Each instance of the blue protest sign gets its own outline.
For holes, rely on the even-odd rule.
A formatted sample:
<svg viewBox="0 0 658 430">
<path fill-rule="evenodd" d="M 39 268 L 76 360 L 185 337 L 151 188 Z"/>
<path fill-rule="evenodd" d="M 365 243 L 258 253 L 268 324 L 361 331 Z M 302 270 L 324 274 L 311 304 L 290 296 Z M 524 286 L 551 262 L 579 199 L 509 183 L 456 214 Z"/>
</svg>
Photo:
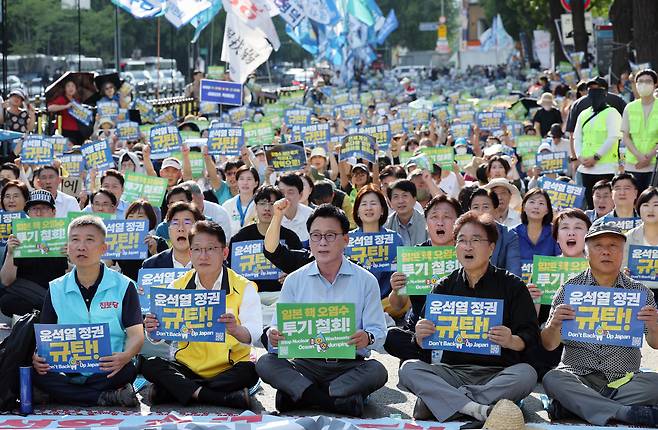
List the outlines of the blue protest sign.
<svg viewBox="0 0 658 430">
<path fill-rule="evenodd" d="M 138 280 L 137 284 L 141 310 L 142 314 L 150 313 L 151 288 L 166 288 L 174 281 L 182 276 L 190 270 L 186 268 L 159 268 L 157 269 L 140 269 L 138 273 Z"/>
<path fill-rule="evenodd" d="M 69 139 L 63 136 L 56 135 L 52 136 L 43 136 L 51 142 L 53 149 L 53 158 L 59 158 L 66 152 L 70 150 L 71 145 Z"/>
<path fill-rule="evenodd" d="M 342 139 L 342 147 L 339 155 L 340 161 L 346 160 L 351 157 L 362 158 L 370 162 L 374 163 L 376 158 L 375 151 L 375 140 L 372 136 L 364 134 L 349 134 Z"/>
<path fill-rule="evenodd" d="M 641 282 L 646 281 L 654 281 L 658 280 L 658 247 L 651 246 L 629 245 L 628 266 L 630 272 L 630 276 L 634 279 Z"/>
<path fill-rule="evenodd" d="M 148 224 L 146 220 L 104 220 L 107 230 L 106 242 L 108 249 L 102 258 L 110 260 L 125 260 L 146 259 L 148 256 L 148 249 L 145 240 L 148 233 Z"/>
<path fill-rule="evenodd" d="M 312 148 L 317 146 L 321 146 L 327 149 L 330 138 L 330 125 L 327 123 L 319 123 L 315 124 L 297 126 L 293 126 L 292 131 L 292 141 L 303 141 L 305 146 Z"/>
<path fill-rule="evenodd" d="M 171 109 L 169 109 L 159 114 L 154 118 L 154 122 L 158 124 L 166 125 L 170 125 L 175 123 L 177 120 L 177 114 Z"/>
<path fill-rule="evenodd" d="M 231 123 L 235 124 L 239 124 L 247 120 L 251 117 L 252 110 L 245 106 L 234 108 L 228 111 L 228 116 Z"/>
<path fill-rule="evenodd" d="M 358 120 L 361 116 L 361 103 L 353 103 L 349 104 L 343 104 L 335 107 L 337 116 L 340 115 L 341 119 L 352 120 Z"/>
<path fill-rule="evenodd" d="M 549 195 L 551 200 L 551 204 L 554 211 L 558 211 L 567 208 L 578 208 L 582 207 L 585 193 L 585 188 L 574 184 L 570 184 L 543 176 L 539 180 L 539 187 L 545 190 Z"/>
<path fill-rule="evenodd" d="M 106 322 L 97 324 L 34 324 L 37 354 L 46 360 L 52 372 L 73 373 L 103 373 L 100 369 L 100 358 L 112 355 L 109 326 Z"/>
<path fill-rule="evenodd" d="M 25 218 L 28 216 L 23 212 L 10 212 L 0 211 L 0 246 L 6 246 L 8 237 L 12 232 L 12 222 L 14 219 Z"/>
<path fill-rule="evenodd" d="M 23 137 L 23 133 L 16 132 L 8 130 L 0 129 L 0 141 L 12 140 L 17 139 Z"/>
<path fill-rule="evenodd" d="M 99 101 L 96 105 L 97 109 L 97 113 L 101 118 L 106 117 L 111 118 L 109 119 L 115 120 L 119 116 L 120 106 L 118 102 L 110 100 L 105 101 Z"/>
<path fill-rule="evenodd" d="M 21 149 L 21 162 L 26 164 L 39 165 L 51 164 L 53 159 L 54 150 L 53 145 L 51 140 L 43 136 L 37 135 L 29 135 L 23 141 Z"/>
<path fill-rule="evenodd" d="M 642 346 L 644 330 L 644 323 L 637 319 L 638 312 L 646 303 L 646 291 L 642 290 L 567 284 L 564 288 L 564 303 L 570 305 L 575 309 L 576 315 L 575 319 L 562 321 L 562 339 L 590 343 L 640 348 Z"/>
<path fill-rule="evenodd" d="M 306 155 L 302 141 L 296 143 L 277 145 L 273 145 L 265 149 L 266 157 L 268 165 L 274 169 L 274 172 L 279 172 L 294 171 L 303 169 L 306 162 Z"/>
<path fill-rule="evenodd" d="M 224 156 L 239 156 L 242 146 L 244 146 L 244 131 L 242 127 L 221 127 L 223 128 L 211 127 L 208 132 L 208 140 L 207 142 L 208 152 L 213 155 Z"/>
<path fill-rule="evenodd" d="M 372 136 L 377 144 L 379 150 L 384 150 L 388 149 L 391 139 L 391 128 L 389 124 L 381 124 L 377 125 L 370 125 L 350 128 L 350 133 L 357 134 L 364 134 Z"/>
<path fill-rule="evenodd" d="M 491 130 L 500 129 L 504 123 L 505 117 L 505 113 L 500 111 L 495 111 L 491 112 L 477 112 L 477 121 L 478 127 L 482 130 Z"/>
<path fill-rule="evenodd" d="M 151 288 L 150 312 L 159 320 L 159 326 L 152 336 L 155 339 L 196 342 L 225 342 L 225 324 L 217 322 L 226 311 L 225 291 L 191 290 L 180 290 L 164 288 Z"/>
<path fill-rule="evenodd" d="M 625 233 L 634 228 L 642 224 L 642 219 L 634 217 L 630 218 L 606 217 L 601 221 L 606 225 L 613 225 L 621 229 Z"/>
<path fill-rule="evenodd" d="M 84 159 L 87 168 L 96 168 L 99 172 L 116 167 L 112 156 L 111 148 L 108 141 L 102 139 L 101 141 L 89 142 L 81 146 L 80 150 Z"/>
<path fill-rule="evenodd" d="M 453 123 L 450 127 L 450 132 L 454 139 L 461 138 L 468 138 L 470 134 L 470 129 L 471 125 L 467 123 Z"/>
<path fill-rule="evenodd" d="M 82 170 L 83 170 L 84 158 L 82 154 L 66 154 L 62 156 L 61 155 L 60 159 L 63 176 L 76 178 L 80 177 Z"/>
<path fill-rule="evenodd" d="M 536 155 L 536 165 L 541 168 L 542 174 L 559 173 L 566 172 L 568 168 L 568 156 L 567 152 L 551 152 L 547 153 L 541 153 Z"/>
<path fill-rule="evenodd" d="M 436 332 L 422 341 L 424 349 L 436 349 L 486 355 L 500 355 L 501 349 L 499 345 L 490 341 L 488 333 L 491 328 L 502 325 L 502 317 L 504 304 L 503 300 L 435 294 L 429 294 L 426 299 L 425 312 L 425 318 L 432 321 L 436 327 Z"/>
<path fill-rule="evenodd" d="M 521 278 L 523 282 L 527 285 L 531 282 L 533 266 L 533 260 L 529 260 L 523 259 L 521 261 Z"/>
<path fill-rule="evenodd" d="M 390 128 L 391 134 L 394 135 L 402 133 L 407 132 L 407 129 L 405 123 L 403 119 L 393 119 L 388 121 L 388 124 Z"/>
<path fill-rule="evenodd" d="M 218 80 L 202 79 L 200 87 L 200 100 L 204 102 L 235 106 L 242 106 L 242 93 L 243 95 L 242 85 L 238 82 L 220 81 Z"/>
<path fill-rule="evenodd" d="M 277 280 L 283 273 L 268 260 L 265 257 L 263 253 L 263 240 L 253 240 L 233 243 L 231 247 L 231 268 L 239 274 L 250 280 Z"/>
<path fill-rule="evenodd" d="M 127 141 L 140 140 L 140 131 L 138 122 L 129 121 L 118 123 L 116 128 L 117 130 L 117 135 L 119 139 Z"/>
<path fill-rule="evenodd" d="M 182 144 L 182 138 L 176 126 L 168 125 L 154 126 L 150 131 L 149 138 L 151 149 L 151 156 L 155 159 L 162 159 L 171 155 L 171 153 L 180 148 Z"/>
<path fill-rule="evenodd" d="M 397 246 L 403 246 L 396 233 L 392 232 L 374 233 L 350 232 L 348 245 L 345 249 L 345 255 L 356 262 L 367 270 L 373 273 L 385 271 L 396 271 L 396 266 Z"/>
<path fill-rule="evenodd" d="M 132 109 L 139 110 L 142 123 L 149 122 L 153 122 L 156 115 L 153 106 L 148 102 L 145 99 L 137 97 L 134 100 L 132 104 Z"/>
<path fill-rule="evenodd" d="M 93 112 L 82 105 L 74 101 L 70 101 L 71 106 L 68 110 L 69 114 L 75 119 L 86 126 L 90 126 L 93 120 Z"/>
<path fill-rule="evenodd" d="M 285 124 L 291 127 L 295 125 L 305 125 L 310 124 L 311 120 L 311 110 L 305 109 L 300 109 L 296 108 L 294 109 L 287 109 L 284 114 L 284 120 Z"/>
</svg>

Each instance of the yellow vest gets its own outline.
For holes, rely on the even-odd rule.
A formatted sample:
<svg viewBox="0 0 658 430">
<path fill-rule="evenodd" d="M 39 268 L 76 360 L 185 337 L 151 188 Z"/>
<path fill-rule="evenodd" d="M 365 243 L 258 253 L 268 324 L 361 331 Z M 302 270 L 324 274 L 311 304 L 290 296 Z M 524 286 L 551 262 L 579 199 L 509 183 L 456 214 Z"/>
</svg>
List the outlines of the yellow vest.
<svg viewBox="0 0 658 430">
<path fill-rule="evenodd" d="M 654 100 L 654 105 L 646 122 L 641 101 L 638 99 L 628 104 L 627 107 L 629 127 L 629 131 L 634 145 L 640 153 L 645 154 L 649 152 L 658 142 L 658 102 Z M 625 157 L 628 164 L 633 165 L 638 162 L 634 154 L 627 150 Z M 656 157 L 653 156 L 652 163 L 656 163 Z"/>
<path fill-rule="evenodd" d="M 251 347 L 243 344 L 227 333 L 225 343 L 198 342 L 179 342 L 178 349 L 174 355 L 176 361 L 183 364 L 203 378 L 211 378 L 232 367 L 236 362 L 249 361 Z M 238 312 L 244 295 L 244 291 L 251 282 L 225 266 L 223 270 L 227 272 L 229 289 L 226 294 L 226 309 L 233 311 L 239 325 L 240 321 Z M 186 289 L 189 283 L 194 283 L 195 270 L 191 270 L 172 284 L 177 289 Z"/>
<path fill-rule="evenodd" d="M 606 123 L 608 115 L 614 114 L 615 108 L 609 107 L 600 112 L 593 118 L 587 122 L 582 129 L 582 145 L 581 156 L 585 158 L 590 158 L 594 156 L 607 139 L 608 135 L 608 131 Z M 618 139 L 606 154 L 598 154 L 602 157 L 598 162 L 603 164 L 618 163 Z M 593 115 L 593 109 L 589 107 L 579 114 L 579 120 L 583 123 Z"/>
</svg>

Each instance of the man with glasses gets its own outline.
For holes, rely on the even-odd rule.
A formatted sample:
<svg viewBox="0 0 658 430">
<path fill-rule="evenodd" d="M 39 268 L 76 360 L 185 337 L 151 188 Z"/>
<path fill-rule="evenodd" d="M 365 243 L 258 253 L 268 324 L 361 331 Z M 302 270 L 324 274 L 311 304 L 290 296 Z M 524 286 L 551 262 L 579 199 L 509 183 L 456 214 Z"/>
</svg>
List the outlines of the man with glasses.
<svg viewBox="0 0 658 430">
<path fill-rule="evenodd" d="M 68 269 L 68 262 L 66 256 L 51 258 L 14 258 L 14 250 L 20 246 L 20 240 L 13 234 L 8 237 L 4 263 L 0 271 L 0 281 L 5 290 L 0 296 L 0 309 L 6 316 L 23 315 L 32 311 L 41 309 L 50 282 L 64 275 Z M 25 211 L 30 218 L 54 218 L 56 213 L 56 203 L 49 191 L 43 190 L 32 190 L 25 206 Z"/>
<path fill-rule="evenodd" d="M 189 249 L 188 235 L 194 223 L 205 219 L 196 207 L 187 202 L 176 202 L 169 208 L 166 217 L 171 248 L 155 255 L 145 260 L 142 266 L 144 268 L 191 268 L 191 263 Z"/>
<path fill-rule="evenodd" d="M 244 227 L 236 234 L 232 237 L 229 248 L 228 265 L 233 268 L 238 263 L 231 260 L 233 247 L 237 244 L 248 241 L 263 241 L 266 233 L 272 221 L 274 211 L 273 206 L 275 202 L 283 197 L 280 191 L 276 188 L 272 186 L 262 186 L 257 191 L 254 197 L 258 222 Z M 262 306 L 263 320 L 268 325 L 276 309 L 276 304 L 280 295 L 281 283 L 278 279 L 271 279 L 269 280 L 255 280 L 258 287 L 258 292 Z M 302 248 L 301 242 L 296 234 L 290 229 L 280 226 L 279 237 L 289 250 L 298 250 Z M 278 239 L 276 243 L 281 243 Z"/>
<path fill-rule="evenodd" d="M 317 208 L 307 221 L 311 252 L 316 259 L 286 277 L 278 303 L 354 303 L 356 312 L 355 331 L 348 343 L 356 348 L 356 359 L 292 359 L 278 358 L 277 353 L 269 353 L 260 357 L 256 366 L 259 376 L 270 385 L 277 389 L 276 408 L 280 413 L 312 407 L 352 416 L 362 416 L 364 398 L 384 385 L 388 376 L 385 367 L 376 360 L 367 358 L 372 350 L 382 346 L 386 335 L 386 323 L 380 300 L 380 293 L 377 280 L 371 273 L 351 262 L 343 255 L 348 242 L 349 221 L 343 211 L 327 203 Z M 276 314 L 267 333 L 269 346 L 275 348 L 283 337 L 278 328 Z"/>
<path fill-rule="evenodd" d="M 496 224 L 491 215 L 470 211 L 457 219 L 454 231 L 457 258 L 462 267 L 441 280 L 433 289 L 431 293 L 504 300 L 502 325 L 491 327 L 488 333 L 489 340 L 501 347 L 500 355 L 484 355 L 447 351 L 443 351 L 439 363 L 435 358 L 431 364 L 418 360 L 408 360 L 402 366 L 399 373 L 400 385 L 418 396 L 413 414 L 415 419 L 446 421 L 458 414 L 468 415 L 478 421 L 485 421 L 493 404 L 502 398 L 517 402 L 531 393 L 537 381 L 537 374 L 529 364 L 522 362 L 522 352 L 538 343 L 539 330 L 537 318 L 532 299 L 524 283 L 517 277 L 492 265 L 490 261 L 498 235 Z M 433 322 L 423 318 L 418 321 L 415 328 L 415 340 L 420 347 L 424 339 L 437 331 Z"/>
<path fill-rule="evenodd" d="M 58 188 L 61 182 L 60 174 L 58 169 L 51 165 L 46 165 L 38 169 L 35 173 L 37 189 L 38 188 L 48 191 L 54 198 L 56 210 L 56 217 L 61 218 L 65 218 L 69 212 L 80 212 L 80 207 L 78 201 L 73 197 L 59 191 Z"/>
<path fill-rule="evenodd" d="M 655 102 L 654 92 L 658 86 L 658 75 L 653 69 L 645 69 L 637 73 L 635 80 L 635 85 L 640 98 L 628 104 L 623 112 L 621 128 L 626 149 L 625 158 L 625 171 L 633 173 L 637 180 L 639 188 L 644 191 L 650 184 L 652 173 L 656 165 L 656 153 L 658 149 L 658 109 Z"/>
<path fill-rule="evenodd" d="M 564 348 L 561 361 L 557 368 L 548 372 L 543 379 L 544 390 L 552 400 L 548 412 L 551 419 L 573 418 L 573 414 L 597 426 L 605 426 L 611 421 L 619 421 L 641 427 L 658 427 L 658 373 L 640 371 L 641 351 L 639 347 L 630 347 L 561 340 L 562 323 L 566 320 L 573 320 L 576 315 L 575 309 L 565 303 L 565 293 L 563 285 L 554 296 L 548 321 L 541 333 L 541 340 L 546 350 L 554 350 L 563 342 Z M 651 349 L 658 349 L 658 313 L 653 293 L 644 285 L 631 279 L 621 272 L 626 238 L 621 229 L 615 226 L 601 224 L 592 226 L 585 237 L 589 268 L 568 281 L 569 284 L 617 288 L 646 292 L 646 299 L 637 315 L 637 319 L 643 322 L 646 342 Z"/>
<path fill-rule="evenodd" d="M 635 205 L 639 192 L 637 182 L 632 173 L 621 173 L 614 176 L 610 182 L 612 193 L 612 200 L 614 204 L 613 210 L 595 221 L 595 224 L 605 223 L 615 218 L 640 218 L 635 209 Z"/>
<path fill-rule="evenodd" d="M 226 324 L 226 342 L 179 342 L 170 344 L 174 360 L 170 361 L 159 357 L 151 357 L 145 360 L 142 369 L 143 376 L 152 383 L 147 389 L 144 396 L 152 405 L 174 401 L 186 405 L 194 403 L 233 407 L 241 410 L 250 409 L 251 405 L 248 388 L 256 384 L 258 380 L 254 364 L 250 359 L 251 346 L 259 337 L 262 331 L 262 318 L 256 285 L 223 265 L 229 251 L 226 241 L 226 235 L 216 222 L 203 220 L 196 223 L 189 232 L 190 252 L 193 270 L 172 283 L 168 288 L 194 290 L 222 290 L 226 292 L 226 313 L 219 317 L 219 322 Z M 151 336 L 160 324 L 155 316 L 150 314 L 145 319 L 146 330 Z"/>
</svg>

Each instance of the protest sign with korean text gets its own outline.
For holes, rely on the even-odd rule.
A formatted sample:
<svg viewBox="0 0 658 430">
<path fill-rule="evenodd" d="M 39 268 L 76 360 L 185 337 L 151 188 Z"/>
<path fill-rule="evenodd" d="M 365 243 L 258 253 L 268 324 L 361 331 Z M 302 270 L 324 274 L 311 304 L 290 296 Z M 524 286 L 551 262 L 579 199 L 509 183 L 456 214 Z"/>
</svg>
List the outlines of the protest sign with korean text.
<svg viewBox="0 0 658 430">
<path fill-rule="evenodd" d="M 96 103 L 97 113 L 101 119 L 106 117 L 114 121 L 119 115 L 120 104 L 115 101 L 108 100 L 106 101 L 99 101 Z"/>
<path fill-rule="evenodd" d="M 610 225 L 615 226 L 621 229 L 624 234 L 630 230 L 637 227 L 643 223 L 642 219 L 638 217 L 625 218 L 615 217 L 606 217 L 601 221 L 606 225 Z"/>
<path fill-rule="evenodd" d="M 85 161 L 86 169 L 95 168 L 100 172 L 116 167 L 112 155 L 112 151 L 109 142 L 106 140 L 100 140 L 83 144 L 80 149 L 81 152 Z"/>
<path fill-rule="evenodd" d="M 117 124 L 117 135 L 119 139 L 127 141 L 139 140 L 140 136 L 139 123 L 132 121 L 125 121 Z"/>
<path fill-rule="evenodd" d="M 364 134 L 349 134 L 342 139 L 342 145 L 339 157 L 339 161 L 344 161 L 351 157 L 362 158 L 370 162 L 375 162 L 376 155 L 375 152 L 375 140 L 372 136 Z"/>
<path fill-rule="evenodd" d="M 539 180 L 539 187 L 546 191 L 549 195 L 551 200 L 551 204 L 554 212 L 557 211 L 568 208 L 578 208 L 582 206 L 585 193 L 585 188 L 574 184 L 570 184 L 543 176 Z"/>
<path fill-rule="evenodd" d="M 540 168 L 542 173 L 545 174 L 567 172 L 568 166 L 568 161 L 569 161 L 567 152 L 561 151 L 563 152 L 552 152 L 536 154 L 536 165 Z"/>
<path fill-rule="evenodd" d="M 208 130 L 208 140 L 207 144 L 208 148 L 208 153 L 212 155 L 223 156 L 239 156 L 241 148 L 244 144 L 244 129 L 241 127 L 235 127 L 219 128 L 213 127 Z"/>
<path fill-rule="evenodd" d="M 317 146 L 322 146 L 326 151 L 328 148 L 328 143 L 330 140 L 330 123 L 317 123 L 308 125 L 294 126 L 292 129 L 292 141 L 303 141 L 305 147 L 313 148 Z"/>
<path fill-rule="evenodd" d="M 156 124 L 170 125 L 174 125 L 175 122 L 176 124 L 177 118 L 177 113 L 170 109 L 168 109 L 157 115 L 154 120 Z"/>
<path fill-rule="evenodd" d="M 203 79 L 202 78 L 200 86 L 200 101 L 205 102 L 227 105 L 238 106 L 242 105 L 243 88 L 241 82 L 234 82 L 217 80 Z"/>
<path fill-rule="evenodd" d="M 501 128 L 505 119 L 505 113 L 500 111 L 493 111 L 489 112 L 477 112 L 477 124 L 480 130 L 495 130 Z"/>
<path fill-rule="evenodd" d="M 603 287 L 588 285 L 577 285 L 567 284 L 564 288 L 564 302 L 574 308 L 576 314 L 575 319 L 562 321 L 562 339 L 589 343 L 640 348 L 642 346 L 644 330 L 644 322 L 637 319 L 638 312 L 646 303 L 646 290 Z"/>
<path fill-rule="evenodd" d="M 90 126 L 93 120 L 93 112 L 81 104 L 76 102 L 72 100 L 70 103 L 70 107 L 67 112 L 75 119 L 86 126 Z"/>
<path fill-rule="evenodd" d="M 143 123 L 148 122 L 153 122 L 156 115 L 154 110 L 153 105 L 146 101 L 145 99 L 137 97 L 134 100 L 132 104 L 132 109 L 136 109 L 140 112 L 140 116 Z"/>
<path fill-rule="evenodd" d="M 375 233 L 349 232 L 349 244 L 344 251 L 345 255 L 367 270 L 373 273 L 387 271 L 395 271 L 396 267 L 395 263 L 397 254 L 397 246 L 403 245 L 396 232 L 381 232 Z"/>
<path fill-rule="evenodd" d="M 361 116 L 361 103 L 351 103 L 349 104 L 344 104 L 336 106 L 336 116 L 340 115 L 341 118 L 347 120 L 358 120 Z"/>
<path fill-rule="evenodd" d="M 281 172 L 294 171 L 303 169 L 306 162 L 306 154 L 302 143 L 300 142 L 295 143 L 278 145 L 273 145 L 265 149 L 266 157 L 268 165 L 274 169 L 274 172 Z"/>
<path fill-rule="evenodd" d="M 237 107 L 229 110 L 228 115 L 230 122 L 234 124 L 239 124 L 245 121 L 250 117 L 253 110 L 245 106 Z"/>
<path fill-rule="evenodd" d="M 407 131 L 404 120 L 402 119 L 392 119 L 390 120 L 389 120 L 388 124 L 390 128 L 391 135 L 394 135 L 403 133 L 407 132 Z"/>
<path fill-rule="evenodd" d="M 526 285 L 530 283 L 531 283 L 532 276 L 533 270 L 533 262 L 532 260 L 528 260 L 522 259 L 521 262 L 521 279 Z"/>
<path fill-rule="evenodd" d="M 142 314 L 146 314 L 150 312 L 151 288 L 167 288 L 172 282 L 186 274 L 191 269 L 183 268 L 167 268 L 147 269 L 141 268 L 138 273 L 138 280 L 137 284 L 141 310 Z"/>
<path fill-rule="evenodd" d="M 193 151 L 188 152 L 188 157 L 190 162 L 192 177 L 196 179 L 203 177 L 205 168 L 205 162 L 203 154 L 201 152 Z M 170 157 L 177 159 L 183 166 L 183 157 L 182 152 L 176 151 L 171 153 Z M 205 139 L 201 139 L 204 143 L 205 143 Z"/>
<path fill-rule="evenodd" d="M 658 282 L 658 247 L 652 246 L 630 245 L 628 259 L 628 267 L 632 278 L 640 282 L 649 281 Z"/>
<path fill-rule="evenodd" d="M 191 290 L 181 290 L 165 288 L 151 288 L 150 312 L 159 320 L 159 326 L 152 337 L 158 339 L 177 341 L 202 342 L 225 342 L 225 324 L 217 321 L 226 311 L 225 291 Z"/>
<path fill-rule="evenodd" d="M 279 331 L 286 339 L 278 342 L 278 357 L 283 358 L 312 358 L 335 359 L 354 359 L 356 350 L 354 345 L 346 345 L 352 335 L 356 332 L 356 320 L 355 305 L 351 303 L 324 303 L 320 304 L 308 303 L 277 303 L 277 324 Z"/>
<path fill-rule="evenodd" d="M 83 170 L 84 158 L 81 154 L 65 154 L 60 157 L 61 167 L 63 177 L 80 177 Z"/>
<path fill-rule="evenodd" d="M 239 274 L 252 281 L 263 280 L 277 280 L 282 276 L 282 272 L 265 257 L 263 251 L 263 240 L 252 240 L 233 243 L 231 247 L 231 268 Z"/>
<path fill-rule="evenodd" d="M 352 128 L 348 131 L 352 134 L 364 134 L 372 136 L 377 144 L 379 150 L 386 150 L 389 146 L 391 139 L 391 129 L 389 124 L 379 124 L 377 125 L 370 125 L 355 127 Z"/>
<path fill-rule="evenodd" d="M 471 125 L 468 123 L 464 123 L 458 122 L 460 123 L 453 123 L 450 127 L 450 132 L 454 139 L 463 138 L 468 138 L 470 134 L 470 129 Z"/>
<path fill-rule="evenodd" d="M 311 110 L 305 109 L 293 108 L 285 111 L 284 116 L 284 120 L 285 124 L 289 127 L 296 125 L 306 125 L 310 124 L 311 120 Z"/>
<path fill-rule="evenodd" d="M 100 358 L 112 356 L 109 324 L 105 323 L 95 324 L 34 324 L 37 354 L 46 360 L 51 372 L 74 373 L 103 373 L 100 368 Z"/>
<path fill-rule="evenodd" d="M 397 252 L 397 270 L 406 275 L 406 287 L 400 290 L 400 294 L 413 295 L 426 295 L 438 284 L 440 280 L 455 270 L 461 267 L 457 259 L 455 248 L 450 246 L 430 247 L 398 247 Z"/>
<path fill-rule="evenodd" d="M 249 146 L 263 146 L 272 144 L 275 136 L 271 122 L 267 121 L 262 121 L 260 122 L 245 122 L 241 125 L 244 131 L 244 141 Z"/>
<path fill-rule="evenodd" d="M 453 147 L 449 146 L 437 146 L 439 147 L 422 148 L 421 153 L 425 154 L 433 164 L 436 164 L 440 166 L 442 170 L 452 171 L 453 167 L 455 153 Z"/>
<path fill-rule="evenodd" d="M 541 137 L 532 135 L 523 135 L 515 137 L 516 145 L 516 150 L 522 160 L 522 164 L 526 171 L 533 167 L 535 167 L 537 150 L 541 142 Z"/>
<path fill-rule="evenodd" d="M 67 234 L 68 218 L 26 218 L 24 219 L 13 219 L 12 232 L 20 240 L 20 245 L 14 251 L 14 258 L 27 258 L 31 257 L 40 258 L 44 258 L 63 257 L 62 251 L 67 242 Z"/>
<path fill-rule="evenodd" d="M 106 242 L 108 249 L 102 258 L 110 260 L 141 260 L 148 258 L 148 249 L 145 240 L 148 233 L 148 221 L 144 220 L 127 220 L 113 219 L 111 220 L 104 220 L 107 230 Z"/>
<path fill-rule="evenodd" d="M 28 135 L 23 141 L 20 155 L 21 163 L 33 165 L 42 165 L 51 164 L 53 160 L 54 150 L 52 141 L 46 137 L 38 135 Z"/>
<path fill-rule="evenodd" d="M 0 211 L 0 246 L 6 246 L 8 237 L 12 234 L 12 224 L 14 219 L 19 219 L 27 217 L 26 213 L 21 211 L 14 212 L 10 212 Z"/>
<path fill-rule="evenodd" d="M 503 300 L 435 294 L 429 294 L 426 300 L 424 317 L 435 324 L 435 333 L 423 339 L 422 345 L 423 349 L 434 349 L 486 355 L 501 355 L 501 346 L 489 340 L 489 330 L 494 327 L 502 325 L 503 310 L 504 304 Z"/>
<path fill-rule="evenodd" d="M 66 137 L 58 135 L 51 136 L 44 136 L 51 142 L 53 149 L 53 157 L 60 158 L 64 153 L 69 151 L 72 146 L 70 142 Z"/>
<path fill-rule="evenodd" d="M 174 151 L 180 148 L 182 143 L 182 138 L 176 126 L 170 125 L 162 125 L 160 126 L 156 126 L 151 129 L 149 133 L 149 141 L 151 148 L 151 157 L 155 159 L 160 159 L 165 158 L 171 154 Z"/>
<path fill-rule="evenodd" d="M 126 202 L 132 202 L 139 199 L 145 199 L 153 205 L 157 207 L 161 205 L 166 193 L 168 182 L 166 178 L 157 177 L 131 172 L 126 172 L 124 190 L 122 197 Z"/>
<path fill-rule="evenodd" d="M 554 296 L 558 289 L 570 279 L 584 271 L 589 267 L 587 258 L 576 258 L 533 255 L 532 279 L 532 283 L 543 292 L 539 304 L 551 305 Z"/>
</svg>

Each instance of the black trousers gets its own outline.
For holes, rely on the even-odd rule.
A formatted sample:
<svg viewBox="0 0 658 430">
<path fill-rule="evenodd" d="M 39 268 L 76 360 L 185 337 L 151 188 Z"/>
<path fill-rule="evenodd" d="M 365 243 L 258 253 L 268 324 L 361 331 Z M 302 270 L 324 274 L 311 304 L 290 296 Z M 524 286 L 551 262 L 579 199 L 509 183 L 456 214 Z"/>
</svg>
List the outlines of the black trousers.
<svg viewBox="0 0 658 430">
<path fill-rule="evenodd" d="M 34 385 L 43 391 L 49 394 L 51 399 L 56 403 L 71 404 L 85 406 L 90 406 L 97 405 L 100 396 L 102 392 L 117 389 L 122 387 L 129 383 L 133 383 L 137 375 L 137 371 L 132 362 L 129 362 L 115 375 L 111 378 L 107 378 L 107 373 L 93 374 L 85 379 L 81 376 L 77 374 L 67 374 L 50 372 L 43 376 L 39 375 L 33 370 L 32 375 Z"/>
<path fill-rule="evenodd" d="M 591 174 L 581 173 L 582 184 L 585 188 L 585 196 L 587 207 L 587 209 L 593 209 L 593 198 L 592 187 L 600 180 L 605 180 L 609 181 L 613 178 L 614 174 Z"/>
<path fill-rule="evenodd" d="M 181 363 L 166 360 L 159 357 L 149 357 L 144 360 L 141 371 L 144 377 L 156 386 L 158 403 L 166 403 L 174 400 L 184 405 L 188 404 L 193 400 L 193 395 L 201 386 L 217 392 L 227 393 L 254 386 L 259 379 L 255 369 L 255 364 L 250 361 L 236 363 L 230 368 L 211 378 L 203 378 Z"/>
<path fill-rule="evenodd" d="M 412 331 L 397 327 L 392 327 L 388 329 L 386 340 L 384 344 L 384 349 L 391 355 L 400 359 L 401 363 L 408 360 L 417 359 L 431 364 L 431 350 L 425 350 L 419 347 L 417 343 L 412 340 L 413 333 Z"/>
<path fill-rule="evenodd" d="M 646 189 L 651 185 L 651 179 L 654 172 L 639 172 L 627 171 L 627 173 L 633 174 L 637 181 L 638 187 L 640 193 Z"/>
</svg>

